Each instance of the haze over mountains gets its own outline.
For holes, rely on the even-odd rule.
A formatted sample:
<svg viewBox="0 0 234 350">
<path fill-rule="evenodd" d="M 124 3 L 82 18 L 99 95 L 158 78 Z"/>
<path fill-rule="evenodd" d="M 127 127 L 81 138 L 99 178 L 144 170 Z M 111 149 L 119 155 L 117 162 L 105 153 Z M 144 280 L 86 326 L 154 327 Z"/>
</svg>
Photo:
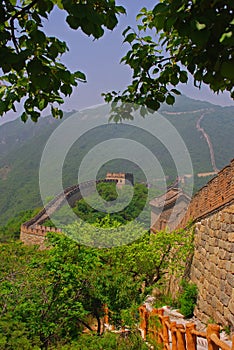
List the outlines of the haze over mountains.
<svg viewBox="0 0 234 350">
<path fill-rule="evenodd" d="M 4 224 L 6 220 L 23 210 L 42 206 L 39 191 L 39 178 L 38 173 L 42 152 L 50 135 L 62 121 L 56 120 L 51 117 L 40 118 L 37 125 L 29 121 L 25 124 L 18 119 L 0 126 L 0 224 Z M 177 130 L 188 148 L 192 161 L 195 174 L 213 172 L 215 167 L 221 170 L 234 156 L 234 107 L 222 107 L 213 105 L 209 103 L 190 99 L 183 96 L 179 96 L 174 106 L 163 106 L 160 112 Z M 168 183 L 173 182 L 176 176 L 176 171 L 174 162 L 166 148 L 158 140 L 123 124 L 106 124 L 106 125 L 86 133 L 72 146 L 68 153 L 63 166 L 63 182 L 64 188 L 77 183 L 77 172 L 82 159 L 91 148 L 103 141 L 120 137 L 130 139 L 134 139 L 143 144 L 156 155 L 168 179 Z M 100 170 L 98 176 L 102 179 L 107 171 L 114 171 L 133 172 L 137 181 L 146 181 L 143 172 L 133 163 L 119 159 L 104 165 Z M 97 114 L 103 114 L 104 111 L 108 111 L 108 107 L 104 105 L 95 109 L 85 110 L 86 118 L 97 118 Z M 195 182 L 197 189 L 210 178 L 197 178 Z M 64 114 L 65 119 L 75 112 Z"/>
</svg>

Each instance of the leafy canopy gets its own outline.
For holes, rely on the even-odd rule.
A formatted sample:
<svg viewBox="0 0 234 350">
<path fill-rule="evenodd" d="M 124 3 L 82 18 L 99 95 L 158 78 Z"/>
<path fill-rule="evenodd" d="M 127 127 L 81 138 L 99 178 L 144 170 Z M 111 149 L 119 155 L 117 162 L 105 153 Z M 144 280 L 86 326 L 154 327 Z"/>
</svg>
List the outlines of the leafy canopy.
<svg viewBox="0 0 234 350">
<path fill-rule="evenodd" d="M 207 84 L 214 92 L 229 91 L 231 96 L 234 97 L 234 59 L 233 55 L 234 49 L 234 20 L 233 15 L 234 9 L 233 0 L 172 0 L 161 0 L 152 10 L 142 9 L 136 18 L 140 21 L 136 30 L 129 27 L 123 32 L 125 40 L 131 47 L 121 61 L 133 70 L 132 82 L 123 93 L 112 92 L 104 94 L 107 102 L 133 102 L 154 110 L 158 109 L 161 103 L 165 102 L 170 105 L 174 103 L 175 95 L 180 93 L 176 88 L 179 83 L 186 83 L 188 79 L 188 72 L 192 74 L 195 86 L 200 87 L 202 83 Z M 118 23 L 117 15 L 125 12 L 124 8 L 116 5 L 115 0 L 39 0 L 3 0 L 0 4 L 0 58 L 2 73 L 0 91 L 0 115 L 12 109 L 15 110 L 15 103 L 23 100 L 25 110 L 21 117 L 24 122 L 29 116 L 36 122 L 41 112 L 50 104 L 53 117 L 62 117 L 62 112 L 56 105 L 63 103 L 63 96 L 69 96 L 78 83 L 87 81 L 84 73 L 77 71 L 73 73 L 58 60 L 68 49 L 66 43 L 55 37 L 48 37 L 43 30 L 43 21 L 48 18 L 55 6 L 66 13 L 66 23 L 74 30 L 80 29 L 88 36 L 92 35 L 96 39 L 100 38 L 106 29 L 112 30 Z M 124 117 L 130 116 L 128 110 Z M 143 107 L 142 114 L 147 112 Z"/>
<path fill-rule="evenodd" d="M 123 33 L 124 39 L 131 47 L 127 54 L 122 58 L 122 62 L 130 67 L 133 73 L 131 83 L 123 93 L 112 92 L 104 95 L 107 102 L 114 101 L 114 106 L 117 101 L 128 103 L 135 103 L 149 108 L 156 111 L 164 101 L 171 106 L 175 100 L 174 95 L 181 94 L 176 88 L 179 83 L 188 83 L 188 72 L 192 74 L 195 86 L 200 87 L 202 83 L 206 84 L 215 92 L 229 91 L 231 96 L 234 97 L 234 11 L 234 4 L 232 0 L 225 1 L 221 0 L 212 1 L 208 0 L 161 0 L 152 10 L 142 9 L 137 17 L 140 22 L 135 30 L 129 26 Z M 142 109 L 143 116 L 146 110 Z"/>
<path fill-rule="evenodd" d="M 105 28 L 112 30 L 118 22 L 117 15 L 125 12 L 124 8 L 116 5 L 114 0 L 97 0 L 82 1 L 60 0 L 3 0 L 0 4 L 0 67 L 2 71 L 0 90 L 0 115 L 12 109 L 15 111 L 15 103 L 24 100 L 24 112 L 21 117 L 24 122 L 30 116 L 33 121 L 37 121 L 41 111 L 50 105 L 53 117 L 62 117 L 62 111 L 55 105 L 63 103 L 63 96 L 69 96 L 72 92 L 73 88 L 80 82 L 85 82 L 86 80 L 84 73 L 77 71 L 72 73 L 65 65 L 60 62 L 60 58 L 68 49 L 67 44 L 55 37 L 47 36 L 43 29 L 44 22 L 56 6 L 62 11 L 66 11 L 66 21 L 70 28 L 75 29 L 80 29 L 88 36 L 92 35 L 96 39 L 100 38 L 104 33 Z"/>
</svg>

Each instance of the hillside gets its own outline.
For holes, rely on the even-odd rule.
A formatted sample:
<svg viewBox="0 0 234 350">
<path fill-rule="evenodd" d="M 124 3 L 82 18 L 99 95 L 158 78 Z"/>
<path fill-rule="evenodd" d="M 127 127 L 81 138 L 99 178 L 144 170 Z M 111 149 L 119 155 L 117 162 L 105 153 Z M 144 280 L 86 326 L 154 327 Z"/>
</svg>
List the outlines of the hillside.
<svg viewBox="0 0 234 350">
<path fill-rule="evenodd" d="M 3 224 L 8 219 L 23 210 L 30 208 L 35 208 L 42 205 L 39 194 L 38 171 L 42 152 L 49 136 L 62 121 L 56 120 L 50 117 L 44 117 L 36 124 L 29 122 L 24 124 L 18 120 L 0 126 L 0 190 L 1 194 L 0 203 L 0 223 Z M 234 157 L 234 140 L 233 136 L 234 124 L 234 107 L 220 107 L 204 102 L 194 100 L 181 96 L 173 107 L 166 106 L 161 109 L 161 114 L 169 120 L 177 129 L 189 150 L 192 160 L 195 173 L 212 172 L 210 152 L 207 142 L 202 134 L 197 128 L 197 123 L 202 114 L 202 110 L 206 110 L 206 114 L 201 121 L 201 126 L 209 136 L 213 146 L 216 165 L 220 169 Z M 63 182 L 65 187 L 77 183 L 77 170 L 84 155 L 94 146 L 105 140 L 120 137 L 136 140 L 152 151 L 157 157 L 170 183 L 175 180 L 176 172 L 174 163 L 167 149 L 157 140 L 144 132 L 122 124 L 106 124 L 106 125 L 88 132 L 79 139 L 71 148 L 65 160 L 63 171 Z M 107 170 L 116 171 L 133 172 L 137 181 L 145 181 L 144 175 L 138 167 L 130 162 L 120 159 L 105 164 L 99 171 L 99 178 L 104 177 Z M 99 115 L 103 115 L 108 109 L 106 105 L 85 111 L 87 118 L 95 118 Z M 208 178 L 198 178 L 196 182 L 196 188 L 201 187 Z M 64 115 L 65 120 L 74 112 Z"/>
</svg>

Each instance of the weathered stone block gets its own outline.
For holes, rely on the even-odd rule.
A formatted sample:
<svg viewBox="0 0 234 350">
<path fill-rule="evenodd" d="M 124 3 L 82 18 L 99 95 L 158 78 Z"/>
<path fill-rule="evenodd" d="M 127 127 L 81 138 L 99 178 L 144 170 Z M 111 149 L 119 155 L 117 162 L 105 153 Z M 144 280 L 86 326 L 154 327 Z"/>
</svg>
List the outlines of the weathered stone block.
<svg viewBox="0 0 234 350">
<path fill-rule="evenodd" d="M 227 274 L 226 280 L 231 287 L 234 288 L 234 275 L 229 272 Z"/>
<path fill-rule="evenodd" d="M 216 265 L 218 265 L 219 259 L 220 258 L 216 255 L 210 255 L 209 259 L 210 261 L 211 262 L 215 264 Z"/>
<path fill-rule="evenodd" d="M 226 294 L 222 292 L 221 291 L 219 298 L 221 302 L 224 306 L 228 306 L 228 305 L 230 301 L 230 296 L 229 296 Z"/>
<path fill-rule="evenodd" d="M 224 290 L 227 295 L 231 296 L 232 294 L 233 288 L 229 282 L 228 277 L 228 272 L 226 278 L 224 285 Z"/>
<path fill-rule="evenodd" d="M 234 300 L 231 299 L 228 305 L 228 308 L 231 313 L 234 314 Z"/>
<path fill-rule="evenodd" d="M 227 252 L 223 249 L 219 249 L 218 255 L 220 259 L 224 259 L 225 257 Z"/>
<path fill-rule="evenodd" d="M 229 232 L 228 235 L 228 241 L 230 242 L 234 242 L 234 232 Z"/>
<path fill-rule="evenodd" d="M 231 330 L 233 334 L 234 332 L 234 314 L 231 313 L 229 309 L 225 307 L 224 309 L 224 313 L 225 323 L 224 325 L 231 325 Z"/>
<path fill-rule="evenodd" d="M 227 321 L 225 319 L 224 314 L 219 312 L 220 311 L 216 311 L 213 315 L 213 318 L 216 323 L 222 325 L 226 325 L 227 323 Z"/>
<path fill-rule="evenodd" d="M 223 304 L 219 300 L 216 296 L 212 296 L 211 303 L 211 307 L 212 305 L 213 309 L 218 311 L 222 314 L 223 314 L 224 308 Z"/>
<path fill-rule="evenodd" d="M 220 269 L 220 278 L 221 280 L 225 280 L 227 275 L 227 271 L 224 269 Z M 223 283 L 222 281 L 221 283 Z"/>
<path fill-rule="evenodd" d="M 229 243 L 223 238 L 221 239 L 220 239 L 218 243 L 219 247 L 225 250 L 227 250 L 227 248 Z"/>
<path fill-rule="evenodd" d="M 227 272 L 231 272 L 233 263 L 230 261 L 226 261 L 226 270 Z"/>
</svg>

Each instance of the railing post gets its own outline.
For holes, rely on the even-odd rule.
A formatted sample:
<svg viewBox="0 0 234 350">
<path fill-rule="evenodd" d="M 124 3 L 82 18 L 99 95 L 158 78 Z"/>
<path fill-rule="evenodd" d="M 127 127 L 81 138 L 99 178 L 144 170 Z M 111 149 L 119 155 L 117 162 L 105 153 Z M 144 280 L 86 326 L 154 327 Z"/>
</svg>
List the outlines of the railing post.
<svg viewBox="0 0 234 350">
<path fill-rule="evenodd" d="M 220 330 L 220 326 L 219 326 L 215 324 L 208 324 L 207 331 L 208 350 L 218 350 L 219 348 L 211 339 L 211 335 L 214 334 L 219 338 L 220 338 L 220 333 L 219 335 Z"/>
<path fill-rule="evenodd" d="M 109 325 L 109 317 L 108 312 L 109 312 L 107 304 L 105 304 L 103 305 L 104 317 L 103 319 L 104 323 L 104 331 Z"/>
<path fill-rule="evenodd" d="M 151 338 L 152 338 L 154 342 L 155 340 L 157 343 L 158 339 L 158 335 L 159 329 L 158 331 L 159 326 L 158 321 L 158 309 L 156 309 L 154 308 L 151 312 L 149 316 L 148 323 L 148 328 L 149 336 L 151 333 Z"/>
<path fill-rule="evenodd" d="M 177 350 L 177 342 L 176 327 L 176 322 L 171 322 L 170 327 L 171 334 L 172 344 L 172 350 Z"/>
<path fill-rule="evenodd" d="M 158 336 L 157 338 L 158 344 L 163 344 L 163 331 L 162 318 L 164 313 L 164 309 L 160 308 L 162 309 L 158 309 L 158 316 L 160 324 L 157 330 Z"/>
<path fill-rule="evenodd" d="M 195 329 L 196 331 L 196 325 L 192 323 L 188 323 L 186 326 L 186 333 L 187 349 L 190 350 L 197 350 L 197 339 L 196 335 L 192 333 Z"/>
<path fill-rule="evenodd" d="M 146 309 L 146 306 L 144 305 L 139 308 L 140 316 L 140 328 L 142 333 L 142 337 L 145 341 L 147 333 L 148 319 L 148 313 Z"/>
<path fill-rule="evenodd" d="M 164 349 L 166 349 L 166 345 L 169 345 L 169 335 L 168 328 L 166 324 L 166 322 L 169 322 L 169 316 L 163 316 L 162 320 L 162 324 L 163 330 L 162 328 L 163 335 Z"/>
<path fill-rule="evenodd" d="M 186 350 L 185 332 L 181 332 L 181 330 L 185 330 L 184 325 L 180 324 L 177 324 L 176 326 L 176 330 L 177 342 L 178 350 Z"/>
</svg>

